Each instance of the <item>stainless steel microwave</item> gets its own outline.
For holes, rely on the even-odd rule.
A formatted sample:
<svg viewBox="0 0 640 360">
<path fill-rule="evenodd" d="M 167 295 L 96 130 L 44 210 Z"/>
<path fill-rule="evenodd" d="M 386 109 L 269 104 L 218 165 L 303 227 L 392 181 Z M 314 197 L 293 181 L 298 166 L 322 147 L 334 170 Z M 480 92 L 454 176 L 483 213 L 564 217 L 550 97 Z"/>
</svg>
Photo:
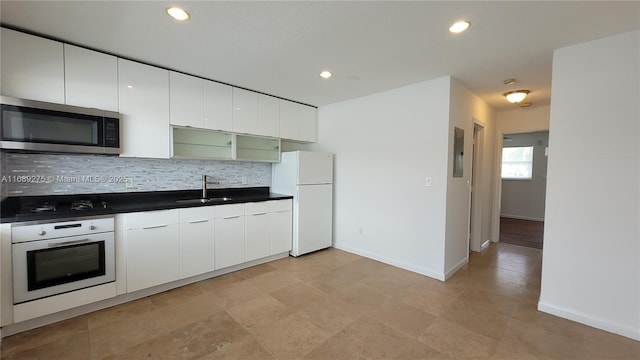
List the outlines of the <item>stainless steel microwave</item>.
<svg viewBox="0 0 640 360">
<path fill-rule="evenodd" d="M 120 113 L 103 110 L 29 100 L 0 96 L 0 148 L 24 151 L 77 153 L 108 154 L 120 154 Z"/>
</svg>

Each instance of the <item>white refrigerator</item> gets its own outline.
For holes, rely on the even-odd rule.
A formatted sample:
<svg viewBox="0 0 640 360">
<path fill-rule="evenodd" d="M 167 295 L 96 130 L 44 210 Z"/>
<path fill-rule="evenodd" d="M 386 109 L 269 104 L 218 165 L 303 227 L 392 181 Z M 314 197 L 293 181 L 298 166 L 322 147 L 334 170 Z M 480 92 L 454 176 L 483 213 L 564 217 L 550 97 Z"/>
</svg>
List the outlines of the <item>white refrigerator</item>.
<svg viewBox="0 0 640 360">
<path fill-rule="evenodd" d="M 273 165 L 271 191 L 282 194 L 293 195 L 293 238 L 291 255 L 297 256 L 332 246 L 333 174 L 333 154 L 327 153 L 303 151 L 281 153 L 281 162 Z"/>
</svg>

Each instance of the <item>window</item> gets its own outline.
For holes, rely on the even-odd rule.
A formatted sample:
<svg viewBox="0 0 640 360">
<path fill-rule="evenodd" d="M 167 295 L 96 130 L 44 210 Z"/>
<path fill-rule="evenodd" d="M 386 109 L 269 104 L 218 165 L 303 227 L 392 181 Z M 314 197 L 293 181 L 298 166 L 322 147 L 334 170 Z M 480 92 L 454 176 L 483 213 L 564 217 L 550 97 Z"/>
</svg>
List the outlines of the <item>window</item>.
<svg viewBox="0 0 640 360">
<path fill-rule="evenodd" d="M 513 180 L 532 180 L 533 149 L 533 146 L 527 146 L 525 147 L 504 147 L 502 153 L 502 169 L 501 173 L 502 179 Z"/>
</svg>

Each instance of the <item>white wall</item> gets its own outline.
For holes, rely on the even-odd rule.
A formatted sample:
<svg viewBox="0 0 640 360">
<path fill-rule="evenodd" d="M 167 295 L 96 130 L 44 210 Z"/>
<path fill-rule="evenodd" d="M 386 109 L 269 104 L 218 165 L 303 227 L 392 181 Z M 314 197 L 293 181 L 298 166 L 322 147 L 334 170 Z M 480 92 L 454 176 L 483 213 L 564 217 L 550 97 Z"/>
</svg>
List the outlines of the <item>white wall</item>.
<svg viewBox="0 0 640 360">
<path fill-rule="evenodd" d="M 549 130 L 550 108 L 549 106 L 538 106 L 534 104 L 528 108 L 521 108 L 517 107 L 513 110 L 497 112 L 496 121 L 496 130 L 502 134 L 525 133 L 525 132 L 544 131 Z"/>
<path fill-rule="evenodd" d="M 532 178 L 529 180 L 502 180 L 501 216 L 505 217 L 528 220 L 540 221 L 544 221 L 545 212 L 545 200 L 547 176 L 547 157 L 545 154 L 545 149 L 548 145 L 549 132 L 538 132 L 507 135 L 512 141 L 504 141 L 504 147 L 533 146 L 533 157 Z"/>
<path fill-rule="evenodd" d="M 546 216 L 541 295 L 538 306 L 540 310 L 640 340 L 640 139 L 639 126 L 640 32 L 636 31 L 561 49 L 554 51 Z"/>
<path fill-rule="evenodd" d="M 477 196 L 474 205 L 474 219 L 475 231 L 472 240 L 476 243 L 471 247 L 478 252 L 482 243 L 490 239 L 491 229 L 491 223 L 493 184 L 492 180 L 494 160 L 493 140 L 495 116 L 494 111 L 482 100 L 467 89 L 456 80 L 452 78 L 451 89 L 449 136 L 447 177 L 448 181 L 447 191 L 446 226 L 445 273 L 448 277 L 468 261 L 469 245 L 468 241 L 469 233 L 468 225 L 470 200 L 469 183 L 471 179 L 474 121 L 484 127 L 479 136 L 486 137 L 479 142 L 485 146 L 478 149 L 478 163 L 475 171 Z M 463 129 L 465 134 L 463 177 L 453 177 L 453 136 L 455 127 Z"/>
<path fill-rule="evenodd" d="M 335 153 L 334 198 L 334 246 L 343 249 L 439 279 L 444 279 L 444 254 L 446 191 L 448 175 L 449 90 L 450 78 L 445 77 L 360 98 L 320 107 L 318 118 L 318 143 L 310 146 L 288 146 Z M 425 187 L 425 177 L 432 177 L 433 187 Z"/>
</svg>

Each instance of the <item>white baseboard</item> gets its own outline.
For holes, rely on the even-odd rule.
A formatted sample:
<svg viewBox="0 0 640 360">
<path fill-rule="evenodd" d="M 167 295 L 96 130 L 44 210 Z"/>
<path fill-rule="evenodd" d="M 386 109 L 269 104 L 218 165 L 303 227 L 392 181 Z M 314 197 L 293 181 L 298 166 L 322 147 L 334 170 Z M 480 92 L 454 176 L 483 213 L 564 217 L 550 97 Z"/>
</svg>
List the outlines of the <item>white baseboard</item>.
<svg viewBox="0 0 640 360">
<path fill-rule="evenodd" d="M 333 246 L 338 249 L 352 253 L 375 260 L 400 268 L 410 271 L 433 278 L 441 281 L 445 281 L 445 273 L 438 272 L 423 268 L 414 266 L 403 262 L 366 251 L 334 243 Z"/>
<path fill-rule="evenodd" d="M 445 272 L 445 281 L 451 277 L 453 275 L 461 268 L 469 262 L 468 257 L 467 257 L 463 259 L 457 264 L 449 270 Z"/>
<path fill-rule="evenodd" d="M 544 222 L 544 218 L 531 217 L 525 216 L 516 215 L 508 214 L 501 214 L 500 217 L 515 219 L 524 220 L 535 221 Z"/>
<path fill-rule="evenodd" d="M 487 239 L 486 241 L 482 243 L 481 247 L 481 251 L 483 251 L 487 249 L 490 245 L 491 241 L 491 239 Z"/>
<path fill-rule="evenodd" d="M 574 321 L 596 328 L 609 332 L 640 341 L 640 328 L 635 329 L 624 325 L 615 323 L 570 309 L 561 307 L 539 301 L 538 306 L 538 310 L 547 313 Z"/>
</svg>

